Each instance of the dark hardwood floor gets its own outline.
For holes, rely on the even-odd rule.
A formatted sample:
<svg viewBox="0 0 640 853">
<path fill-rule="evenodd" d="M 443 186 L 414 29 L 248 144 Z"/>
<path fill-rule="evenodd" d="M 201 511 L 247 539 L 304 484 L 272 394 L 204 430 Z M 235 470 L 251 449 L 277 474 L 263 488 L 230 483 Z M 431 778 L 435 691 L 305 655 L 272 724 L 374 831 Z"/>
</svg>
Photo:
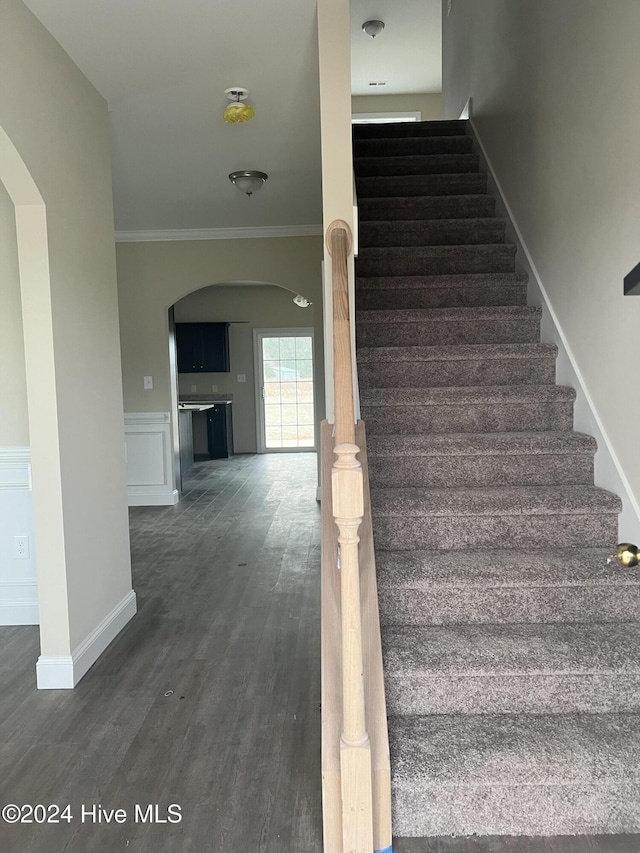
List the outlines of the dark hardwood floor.
<svg viewBox="0 0 640 853">
<path fill-rule="evenodd" d="M 140 612 L 74 691 L 36 691 L 34 685 L 39 633 L 33 628 L 0 628 L 0 669 L 5 687 L 0 697 L 0 748 L 2 752 L 1 804 L 71 804 L 73 822 L 50 825 L 0 825 L 0 850 L 18 853 L 166 853 L 321 851 L 321 818 L 319 740 L 319 507 L 315 500 L 317 474 L 315 453 L 234 457 L 195 465 L 182 501 L 176 507 L 138 508 L 130 510 L 134 583 Z M 181 806 L 181 823 L 136 823 L 135 806 L 159 805 L 162 818 L 171 803 Z M 127 823 L 81 821 L 82 804 L 127 811 Z"/>
<path fill-rule="evenodd" d="M 196 464 L 187 483 L 184 498 L 177 506 L 130 510 L 134 584 L 138 597 L 138 615 L 73 691 L 36 691 L 34 667 L 40 647 L 36 628 L 0 628 L 0 674 L 5 688 L 0 695 L 0 804 L 71 804 L 71 823 L 10 825 L 0 820 L 0 853 L 322 853 L 319 741 L 319 508 L 316 502 L 316 459 L 313 453 L 237 457 Z M 640 853 L 640 836 L 604 836 L 591 838 L 473 838 L 395 839 L 394 853 Z M 181 823 L 142 823 L 148 804 L 159 805 L 158 817 L 166 820 L 169 804 L 181 806 Z M 106 821 L 112 809 L 125 809 L 127 822 Z"/>
</svg>

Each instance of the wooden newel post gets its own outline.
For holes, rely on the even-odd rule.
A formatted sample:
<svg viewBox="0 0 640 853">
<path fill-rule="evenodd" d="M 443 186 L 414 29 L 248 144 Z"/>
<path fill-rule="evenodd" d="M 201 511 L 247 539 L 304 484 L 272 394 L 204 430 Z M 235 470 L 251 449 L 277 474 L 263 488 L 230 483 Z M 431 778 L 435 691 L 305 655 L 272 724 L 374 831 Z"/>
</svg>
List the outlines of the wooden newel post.
<svg viewBox="0 0 640 853">
<path fill-rule="evenodd" d="M 343 853 L 369 853 L 373 848 L 372 787 L 370 744 L 366 726 L 365 711 L 358 547 L 359 539 L 358 531 L 363 517 L 363 475 L 360 463 L 356 458 L 359 448 L 351 442 L 335 445 L 334 452 L 337 457 L 332 468 L 332 493 L 334 518 L 339 530 L 339 562 L 341 575 L 342 631 L 343 720 L 340 749 L 341 765 L 343 821 Z"/>
</svg>

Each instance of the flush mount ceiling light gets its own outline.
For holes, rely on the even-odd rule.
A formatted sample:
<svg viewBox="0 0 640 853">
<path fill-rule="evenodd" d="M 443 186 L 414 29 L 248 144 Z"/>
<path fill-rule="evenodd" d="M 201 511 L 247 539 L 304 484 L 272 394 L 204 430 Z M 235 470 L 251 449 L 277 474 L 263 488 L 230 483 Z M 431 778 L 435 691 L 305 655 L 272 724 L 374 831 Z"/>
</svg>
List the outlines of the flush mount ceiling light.
<svg viewBox="0 0 640 853">
<path fill-rule="evenodd" d="M 299 294 L 294 297 L 293 301 L 297 306 L 302 308 L 306 308 L 312 305 L 312 302 L 302 295 Z"/>
<path fill-rule="evenodd" d="M 363 23 L 362 28 L 363 32 L 364 32 L 372 38 L 376 38 L 377 36 L 381 34 L 385 27 L 384 21 L 379 20 L 368 20 Z"/>
<path fill-rule="evenodd" d="M 225 90 L 225 96 L 233 102 L 227 106 L 223 114 L 224 121 L 229 124 L 243 123 L 248 121 L 253 118 L 255 114 L 253 108 L 248 103 L 243 103 L 248 97 L 249 91 L 243 87 L 235 86 Z"/>
<path fill-rule="evenodd" d="M 249 197 L 256 191 L 260 189 L 266 181 L 268 177 L 266 173 L 254 170 L 244 170 L 233 172 L 229 174 L 229 180 L 237 187 Z"/>
</svg>

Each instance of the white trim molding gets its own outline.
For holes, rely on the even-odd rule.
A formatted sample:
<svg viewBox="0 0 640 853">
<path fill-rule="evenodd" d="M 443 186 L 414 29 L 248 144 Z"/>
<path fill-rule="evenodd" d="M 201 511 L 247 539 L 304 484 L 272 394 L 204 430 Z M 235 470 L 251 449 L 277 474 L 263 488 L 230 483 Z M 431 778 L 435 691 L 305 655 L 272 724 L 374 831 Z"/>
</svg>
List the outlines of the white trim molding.
<svg viewBox="0 0 640 853">
<path fill-rule="evenodd" d="M 541 337 L 542 342 L 555 344 L 559 349 L 556 367 L 556 382 L 571 387 L 577 392 L 574 408 L 574 428 L 595 438 L 598 446 L 595 458 L 595 484 L 616 494 L 621 498 L 623 506 L 619 519 L 619 537 L 621 541 L 639 542 L 640 538 L 640 505 L 634 494 L 594 404 L 581 372 L 530 252 L 473 119 L 471 98 L 467 104 L 470 125 L 481 161 L 489 176 L 489 192 L 496 194 L 498 205 L 497 215 L 503 215 L 507 221 L 507 239 L 516 244 L 520 265 L 529 276 L 528 298 L 529 304 L 542 306 Z"/>
<path fill-rule="evenodd" d="M 70 656 L 48 657 L 40 656 L 36 665 L 37 689 L 73 689 L 91 667 L 137 612 L 136 595 L 132 589 L 125 596 L 73 652 Z"/>
<path fill-rule="evenodd" d="M 323 231 L 321 224 L 303 225 L 223 228 L 199 229 L 169 229 L 147 230 L 115 231 L 115 242 L 145 242 L 219 240 L 291 237 L 322 236 Z"/>
<path fill-rule="evenodd" d="M 125 413 L 125 432 L 128 502 L 129 506 L 150 506 L 173 505 L 178 502 L 179 496 L 173 477 L 171 427 L 171 421 L 169 412 Z"/>
<path fill-rule="evenodd" d="M 38 589 L 34 542 L 34 533 L 31 474 L 31 453 L 29 447 L 0 447 L 0 626 L 39 625 Z M 17 558 L 15 550 L 15 537 L 27 537 L 26 557 Z"/>
</svg>

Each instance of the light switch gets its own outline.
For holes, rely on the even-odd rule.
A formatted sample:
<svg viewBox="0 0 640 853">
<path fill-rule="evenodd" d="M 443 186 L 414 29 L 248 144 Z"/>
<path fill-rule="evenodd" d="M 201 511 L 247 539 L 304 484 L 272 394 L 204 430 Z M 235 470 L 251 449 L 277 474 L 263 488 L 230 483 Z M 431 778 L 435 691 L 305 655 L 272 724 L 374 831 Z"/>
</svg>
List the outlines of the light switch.
<svg viewBox="0 0 640 853">
<path fill-rule="evenodd" d="M 149 390 L 153 389 L 153 380 L 152 376 L 144 376 L 144 388 L 145 390 Z"/>
<path fill-rule="evenodd" d="M 238 374 L 237 377 L 237 382 L 240 383 L 246 383 L 246 374 Z"/>
<path fill-rule="evenodd" d="M 212 392 L 216 392 L 218 391 L 218 387 L 217 384 L 212 384 L 211 388 Z"/>
<path fill-rule="evenodd" d="M 197 391 L 197 386 L 195 385 L 191 385 L 191 392 L 194 393 Z"/>
</svg>

